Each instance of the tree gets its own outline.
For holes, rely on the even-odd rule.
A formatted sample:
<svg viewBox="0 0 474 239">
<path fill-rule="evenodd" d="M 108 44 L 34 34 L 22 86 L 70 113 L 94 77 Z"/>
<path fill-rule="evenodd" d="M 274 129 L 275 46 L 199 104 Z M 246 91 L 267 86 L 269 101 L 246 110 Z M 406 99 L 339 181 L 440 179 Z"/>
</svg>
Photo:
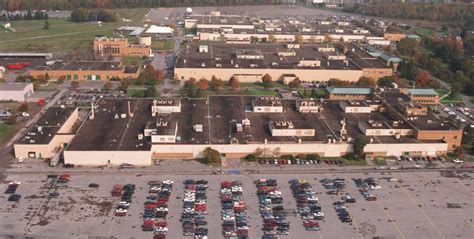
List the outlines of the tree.
<svg viewBox="0 0 474 239">
<path fill-rule="evenodd" d="M 353 146 L 353 151 L 356 158 L 357 159 L 361 159 L 364 153 L 364 148 L 366 145 L 367 144 L 364 137 L 359 135 L 354 139 Z"/>
<path fill-rule="evenodd" d="M 251 36 L 250 38 L 250 42 L 253 43 L 257 43 L 259 41 L 258 37 L 255 36 Z"/>
<path fill-rule="evenodd" d="M 218 91 L 224 86 L 224 82 L 220 79 L 219 79 L 213 75 L 211 79 L 211 83 L 210 85 L 212 90 L 217 91 Z"/>
<path fill-rule="evenodd" d="M 295 37 L 295 43 L 297 44 L 301 44 L 303 40 L 303 38 L 301 34 L 295 34 L 294 39 Z"/>
<path fill-rule="evenodd" d="M 423 87 L 427 86 L 428 82 L 431 80 L 431 76 L 429 72 L 425 70 L 421 70 L 417 75 L 416 80 L 416 85 L 419 86 Z"/>
<path fill-rule="evenodd" d="M 209 88 L 209 84 L 207 80 L 203 78 L 204 79 L 199 80 L 199 82 L 197 83 L 200 90 L 207 90 Z"/>
<path fill-rule="evenodd" d="M 128 86 L 129 84 L 127 80 L 123 79 L 123 81 L 122 79 L 118 88 L 119 91 L 122 91 L 126 93 L 128 89 Z"/>
<path fill-rule="evenodd" d="M 79 87 L 80 85 L 78 81 L 72 81 L 70 84 L 70 86 L 74 89 L 80 88 Z"/>
<path fill-rule="evenodd" d="M 290 82 L 289 82 L 288 86 L 293 89 L 295 88 L 299 88 L 301 84 L 301 82 L 299 78 L 295 78 L 295 79 Z"/>
<path fill-rule="evenodd" d="M 272 83 L 272 78 L 268 73 L 266 74 L 262 77 L 262 81 L 264 88 L 270 88 Z"/>
<path fill-rule="evenodd" d="M 359 79 L 356 83 L 357 86 L 374 86 L 376 85 L 376 81 L 372 78 L 363 76 L 359 78 Z"/>
<path fill-rule="evenodd" d="M 18 111 L 23 112 L 28 112 L 28 110 L 29 108 L 27 103 L 25 102 L 23 103 L 22 103 L 18 109 Z"/>
<path fill-rule="evenodd" d="M 402 60 L 398 67 L 398 71 L 400 72 L 401 76 L 402 77 L 410 80 L 414 80 L 417 72 L 416 65 L 416 64 L 413 59 L 409 59 L 411 60 Z"/>
<path fill-rule="evenodd" d="M 266 41 L 271 42 L 272 42 L 272 43 L 276 41 L 276 40 L 273 34 L 268 34 L 268 39 L 266 39 Z"/>
<path fill-rule="evenodd" d="M 229 81 L 229 83 L 231 87 L 234 91 L 238 90 L 240 87 L 240 83 L 237 77 L 236 76 L 232 76 Z"/>
<path fill-rule="evenodd" d="M 377 85 L 380 87 L 391 87 L 393 82 L 393 77 L 391 76 L 385 76 L 381 78 L 377 81 Z"/>
<path fill-rule="evenodd" d="M 401 39 L 397 45 L 398 52 L 399 50 L 402 55 L 413 55 L 415 52 L 418 46 L 418 42 L 416 40 L 408 38 L 403 38 L 405 39 Z"/>
<path fill-rule="evenodd" d="M 207 164 L 220 164 L 221 162 L 221 157 L 220 153 L 216 150 L 215 150 L 210 147 L 208 147 L 204 149 L 203 153 L 204 155 L 203 162 Z"/>
<path fill-rule="evenodd" d="M 317 96 L 316 88 L 314 86 L 311 91 L 311 98 L 316 98 Z"/>
<path fill-rule="evenodd" d="M 113 85 L 112 84 L 111 82 L 106 82 L 103 87 L 104 88 L 102 89 L 107 91 L 111 89 Z"/>
<path fill-rule="evenodd" d="M 324 43 L 325 41 L 327 48 L 329 45 L 332 41 L 332 36 L 331 38 L 330 34 L 326 33 L 325 35 L 324 33 Z"/>
<path fill-rule="evenodd" d="M 144 97 L 148 98 L 152 98 L 157 96 L 157 92 L 155 86 L 150 86 L 146 87 L 146 88 L 144 92 Z"/>
<path fill-rule="evenodd" d="M 49 21 L 46 20 L 44 23 L 43 29 L 48 30 L 50 26 Z"/>
</svg>

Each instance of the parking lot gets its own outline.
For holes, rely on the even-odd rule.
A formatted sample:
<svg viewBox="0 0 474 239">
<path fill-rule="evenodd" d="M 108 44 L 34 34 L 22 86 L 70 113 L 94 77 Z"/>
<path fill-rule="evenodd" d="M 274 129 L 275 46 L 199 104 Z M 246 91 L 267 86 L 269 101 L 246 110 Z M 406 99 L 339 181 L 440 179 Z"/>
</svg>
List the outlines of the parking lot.
<svg viewBox="0 0 474 239">
<path fill-rule="evenodd" d="M 183 230 L 180 220 L 183 209 L 183 199 L 184 195 L 183 181 L 187 179 L 208 180 L 206 226 L 210 238 L 223 238 L 220 196 L 221 181 L 242 181 L 243 199 L 247 206 L 246 210 L 249 229 L 249 238 L 261 238 L 263 224 L 259 212 L 259 206 L 254 181 L 260 179 L 276 179 L 283 201 L 282 205 L 289 223 L 289 235 L 283 235 L 278 238 L 371 238 L 375 237 L 398 238 L 472 238 L 474 213 L 474 189 L 470 172 L 460 175 L 435 172 L 387 173 L 366 174 L 346 173 L 337 175 L 332 173 L 313 175 L 309 174 L 295 175 L 278 174 L 272 175 L 191 175 L 187 176 L 147 175 L 115 175 L 93 176 L 82 174 L 72 174 L 67 187 L 50 188 L 51 179 L 47 179 L 46 175 L 11 175 L 5 180 L 22 182 L 15 192 L 23 197 L 17 202 L 7 202 L 8 195 L 3 193 L 7 188 L 7 183 L 1 185 L 0 209 L 0 236 L 13 235 L 32 235 L 48 238 L 84 238 L 88 236 L 118 236 L 118 238 L 153 238 L 153 232 L 143 232 L 141 226 L 143 222 L 143 206 L 149 195 L 147 182 L 153 180 L 171 180 L 175 182 L 169 201 L 168 228 L 167 238 L 193 238 L 182 236 Z M 325 216 L 324 220 L 319 221 L 321 231 L 306 231 L 303 226 L 303 222 L 296 210 L 296 202 L 292 195 L 289 182 L 294 179 L 304 179 L 316 193 L 320 205 Z M 110 195 L 114 184 L 136 184 L 136 189 L 126 217 L 114 217 L 115 207 L 121 199 Z M 374 191 L 377 201 L 366 201 L 354 183 L 352 178 L 367 178 L 372 176 L 381 188 Z M 346 194 L 354 198 L 358 202 L 345 205 L 352 218 L 352 223 L 344 223 L 339 220 L 333 204 Z M 320 180 L 324 178 L 337 178 L 345 178 L 347 185 L 346 190 L 336 195 L 328 195 Z M 99 188 L 88 188 L 89 183 L 99 183 Z M 57 197 L 48 196 L 53 191 L 59 192 Z M 396 178 L 399 182 L 394 181 L 387 178 Z"/>
</svg>

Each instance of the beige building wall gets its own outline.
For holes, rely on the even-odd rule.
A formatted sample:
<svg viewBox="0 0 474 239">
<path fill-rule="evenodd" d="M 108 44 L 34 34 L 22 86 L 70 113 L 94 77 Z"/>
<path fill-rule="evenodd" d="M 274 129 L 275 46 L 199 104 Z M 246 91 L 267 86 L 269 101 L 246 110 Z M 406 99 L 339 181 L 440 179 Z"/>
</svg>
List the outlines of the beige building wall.
<svg viewBox="0 0 474 239">
<path fill-rule="evenodd" d="M 387 76 L 391 76 L 393 73 L 393 69 L 390 67 L 386 68 L 364 68 L 363 71 L 363 76 L 371 78 L 377 80 L 383 77 Z"/>
<path fill-rule="evenodd" d="M 14 144 L 15 157 L 17 158 L 21 157 L 28 158 L 30 152 L 34 152 L 37 158 L 50 158 L 64 146 L 64 144 L 71 142 L 74 136 L 73 134 L 64 134 L 60 135 L 55 135 L 49 144 Z"/>
<path fill-rule="evenodd" d="M 175 68 L 175 73 L 180 80 L 187 80 L 192 77 L 196 79 L 207 78 L 209 81 L 213 75 L 227 82 L 233 75 L 237 75 L 240 82 L 247 82 L 254 83 L 253 79 L 261 79 L 263 75 L 268 73 L 272 78 L 274 82 L 278 80 L 285 74 L 294 74 L 302 81 L 328 81 L 332 78 L 336 78 L 345 81 L 357 82 L 362 75 L 362 70 L 338 70 L 316 69 L 271 69 L 249 68 L 231 68 L 233 69 L 225 68 Z M 251 81 L 246 81 L 247 77 L 238 77 L 240 75 L 250 75 L 254 77 L 248 77 Z"/>
<path fill-rule="evenodd" d="M 443 140 L 447 143 L 448 151 L 452 151 L 457 147 L 461 146 L 462 132 L 462 130 L 450 130 L 452 131 L 444 130 L 415 130 L 415 135 L 416 139 L 421 140 Z"/>
<path fill-rule="evenodd" d="M 396 156 L 405 155 L 405 154 L 422 156 L 427 155 L 441 155 L 446 154 L 448 148 L 446 143 L 394 143 L 392 144 L 367 144 L 364 149 L 365 153 L 373 154 L 377 156 Z"/>
<path fill-rule="evenodd" d="M 151 151 L 74 151 L 64 150 L 64 157 L 65 163 L 77 165 L 92 166 L 101 166 L 109 164 L 112 165 L 118 165 L 126 163 L 135 165 L 136 166 L 148 166 L 152 164 L 152 155 Z"/>
</svg>

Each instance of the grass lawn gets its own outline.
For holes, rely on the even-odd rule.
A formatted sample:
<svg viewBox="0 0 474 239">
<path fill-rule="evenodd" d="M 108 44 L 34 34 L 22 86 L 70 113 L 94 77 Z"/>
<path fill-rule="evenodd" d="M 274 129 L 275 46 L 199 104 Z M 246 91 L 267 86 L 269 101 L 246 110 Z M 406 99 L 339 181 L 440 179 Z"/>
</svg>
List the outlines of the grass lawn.
<svg viewBox="0 0 474 239">
<path fill-rule="evenodd" d="M 315 97 L 311 97 L 312 88 L 306 88 L 306 97 L 304 94 L 304 88 L 300 88 L 296 90 L 301 94 L 299 95 L 303 96 L 305 98 L 324 98 L 326 94 L 326 90 L 322 88 L 317 88 L 316 91 L 316 95 Z"/>
<path fill-rule="evenodd" d="M 125 56 L 122 60 L 122 64 L 124 65 L 141 66 L 143 65 L 144 61 L 141 57 L 137 56 Z"/>
<path fill-rule="evenodd" d="M 454 94 L 456 95 L 452 96 L 449 95 L 441 100 L 441 103 L 459 103 L 463 102 L 463 99 L 461 95 L 459 94 Z"/>
<path fill-rule="evenodd" d="M 471 103 L 474 103 L 474 96 L 470 96 L 469 98 Z"/>
<path fill-rule="evenodd" d="M 53 52 L 69 52 L 74 50 L 89 49 L 95 36 L 100 35 L 115 36 L 114 29 L 122 24 L 122 18 L 130 19 L 132 21 L 126 24 L 132 24 L 141 25 L 144 15 L 150 10 L 145 8 L 138 9 L 115 9 L 109 10 L 117 13 L 119 21 L 111 23 L 104 23 L 100 26 L 95 22 L 91 22 L 77 23 L 69 21 L 66 19 L 49 19 L 50 28 L 47 30 L 43 30 L 44 20 L 16 21 L 11 21 L 12 27 L 17 31 L 11 32 L 0 31 L 0 51 L 20 51 Z"/>
<path fill-rule="evenodd" d="M 16 129 L 20 126 L 12 125 L 2 122 L 0 122 L 0 146 L 2 146 L 10 140 L 18 129 Z"/>
<path fill-rule="evenodd" d="M 240 89 L 235 91 L 227 84 L 226 84 L 218 91 L 211 90 L 207 90 L 201 91 L 200 96 L 197 98 L 205 98 L 210 95 L 242 95 L 265 96 L 276 96 L 279 94 L 272 88 L 265 88 L 259 83 L 241 83 L 240 88 Z M 187 89 L 183 88 L 181 90 L 181 95 L 185 97 L 188 93 Z M 276 84 L 278 83 L 273 83 Z"/>
<path fill-rule="evenodd" d="M 154 40 L 153 42 L 152 40 L 151 48 L 154 50 L 169 50 L 173 49 L 175 42 L 174 40 Z"/>
</svg>

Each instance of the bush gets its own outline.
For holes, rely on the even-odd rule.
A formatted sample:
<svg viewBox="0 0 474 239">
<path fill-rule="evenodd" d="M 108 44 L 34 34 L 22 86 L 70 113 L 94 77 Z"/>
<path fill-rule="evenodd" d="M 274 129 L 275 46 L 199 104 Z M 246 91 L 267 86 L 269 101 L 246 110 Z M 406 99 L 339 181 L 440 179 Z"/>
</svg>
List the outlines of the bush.
<svg viewBox="0 0 474 239">
<path fill-rule="evenodd" d="M 213 149 L 209 147 L 207 147 L 206 149 L 205 147 L 203 154 L 204 152 L 204 157 L 202 161 L 203 163 L 208 164 L 220 164 L 221 160 L 221 158 L 220 153 L 216 150 Z"/>
<path fill-rule="evenodd" d="M 248 154 L 248 155 L 244 157 L 245 160 L 249 162 L 255 162 L 257 158 L 254 154 Z"/>
<path fill-rule="evenodd" d="M 307 156 L 306 154 L 306 159 L 309 160 L 319 160 L 319 158 L 320 158 L 318 154 L 308 154 Z"/>
<path fill-rule="evenodd" d="M 289 160 L 293 160 L 294 158 L 294 156 L 292 155 L 282 155 L 281 158 L 284 159 Z"/>
</svg>

